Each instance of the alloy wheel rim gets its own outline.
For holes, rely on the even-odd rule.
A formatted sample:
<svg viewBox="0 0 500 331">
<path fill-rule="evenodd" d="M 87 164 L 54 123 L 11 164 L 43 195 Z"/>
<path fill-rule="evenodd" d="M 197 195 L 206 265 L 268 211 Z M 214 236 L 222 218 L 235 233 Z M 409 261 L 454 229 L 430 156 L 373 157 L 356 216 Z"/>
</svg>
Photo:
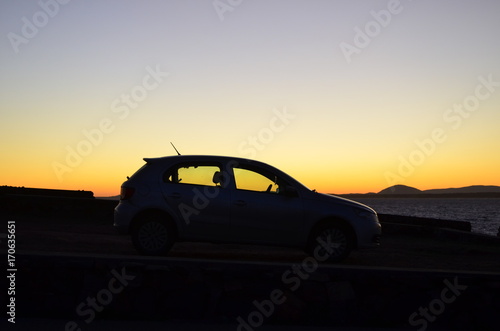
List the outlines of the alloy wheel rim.
<svg viewBox="0 0 500 331">
<path fill-rule="evenodd" d="M 331 257 L 336 257 L 340 256 L 346 252 L 348 245 L 348 239 L 346 235 L 342 230 L 334 228 L 330 228 L 325 230 L 318 236 L 316 240 L 321 252 L 327 254 Z"/>
<path fill-rule="evenodd" d="M 140 229 L 138 236 L 139 242 L 143 248 L 149 251 L 156 251 L 160 250 L 164 247 L 167 242 L 167 230 L 166 226 L 158 222 L 146 222 Z"/>
</svg>

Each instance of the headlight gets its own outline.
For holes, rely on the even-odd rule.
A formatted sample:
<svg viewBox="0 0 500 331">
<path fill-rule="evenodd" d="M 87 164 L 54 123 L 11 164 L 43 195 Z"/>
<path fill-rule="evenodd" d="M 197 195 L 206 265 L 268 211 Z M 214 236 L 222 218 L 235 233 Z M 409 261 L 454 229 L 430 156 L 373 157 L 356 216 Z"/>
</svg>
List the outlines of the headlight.
<svg viewBox="0 0 500 331">
<path fill-rule="evenodd" d="M 374 220 L 377 218 L 376 213 L 363 209 L 359 208 L 353 208 L 354 213 L 359 217 L 368 220 Z"/>
</svg>

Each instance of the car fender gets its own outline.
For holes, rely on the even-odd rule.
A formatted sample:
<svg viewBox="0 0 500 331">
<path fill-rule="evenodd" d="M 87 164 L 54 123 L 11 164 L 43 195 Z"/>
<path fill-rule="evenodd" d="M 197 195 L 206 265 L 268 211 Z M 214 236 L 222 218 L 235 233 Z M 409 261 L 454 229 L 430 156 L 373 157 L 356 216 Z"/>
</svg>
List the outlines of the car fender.
<svg viewBox="0 0 500 331">
<path fill-rule="evenodd" d="M 310 238 L 311 232 L 321 224 L 325 222 L 340 223 L 349 227 L 356 240 L 357 238 L 357 231 L 356 226 L 353 221 L 354 214 L 350 205 L 337 200 L 333 198 L 327 197 L 327 199 L 304 199 L 305 206 L 304 210 L 308 210 L 311 212 L 306 212 L 305 218 L 306 230 L 303 235 L 303 242 L 307 243 Z"/>
</svg>

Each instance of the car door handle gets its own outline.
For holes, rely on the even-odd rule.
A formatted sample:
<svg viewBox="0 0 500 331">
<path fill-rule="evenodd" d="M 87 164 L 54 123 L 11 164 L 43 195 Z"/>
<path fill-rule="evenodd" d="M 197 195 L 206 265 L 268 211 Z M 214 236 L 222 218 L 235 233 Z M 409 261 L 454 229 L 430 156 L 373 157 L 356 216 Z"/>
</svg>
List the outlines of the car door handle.
<svg viewBox="0 0 500 331">
<path fill-rule="evenodd" d="M 234 203 L 234 205 L 239 206 L 246 206 L 247 202 L 246 204 L 246 201 L 242 200 L 236 200 Z"/>
<path fill-rule="evenodd" d="M 181 197 L 180 193 L 175 192 L 167 196 L 174 199 L 179 199 Z"/>
</svg>

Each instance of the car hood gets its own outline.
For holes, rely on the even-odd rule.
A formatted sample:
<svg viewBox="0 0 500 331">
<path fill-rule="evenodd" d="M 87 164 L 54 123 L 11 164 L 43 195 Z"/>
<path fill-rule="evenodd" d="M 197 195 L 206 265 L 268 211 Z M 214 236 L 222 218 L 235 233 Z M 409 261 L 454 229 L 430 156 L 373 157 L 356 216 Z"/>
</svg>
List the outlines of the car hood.
<svg viewBox="0 0 500 331">
<path fill-rule="evenodd" d="M 313 192 L 311 191 L 307 198 L 310 199 L 327 203 L 341 204 L 342 205 L 358 208 L 363 209 L 370 212 L 376 213 L 375 210 L 368 206 L 358 202 L 337 196 L 328 194 Z"/>
</svg>

